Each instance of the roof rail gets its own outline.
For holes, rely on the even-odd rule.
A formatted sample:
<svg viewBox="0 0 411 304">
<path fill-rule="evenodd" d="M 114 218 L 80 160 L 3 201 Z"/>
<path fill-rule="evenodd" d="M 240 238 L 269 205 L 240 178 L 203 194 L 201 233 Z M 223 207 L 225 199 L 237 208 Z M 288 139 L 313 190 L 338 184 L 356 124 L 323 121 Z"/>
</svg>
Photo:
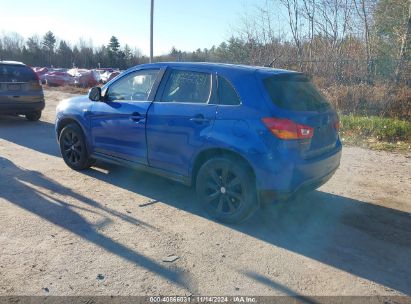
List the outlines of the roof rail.
<svg viewBox="0 0 411 304">
<path fill-rule="evenodd" d="M 21 65 L 25 65 L 24 63 L 17 61 L 5 61 L 1 60 L 0 63 L 5 64 Z"/>
</svg>

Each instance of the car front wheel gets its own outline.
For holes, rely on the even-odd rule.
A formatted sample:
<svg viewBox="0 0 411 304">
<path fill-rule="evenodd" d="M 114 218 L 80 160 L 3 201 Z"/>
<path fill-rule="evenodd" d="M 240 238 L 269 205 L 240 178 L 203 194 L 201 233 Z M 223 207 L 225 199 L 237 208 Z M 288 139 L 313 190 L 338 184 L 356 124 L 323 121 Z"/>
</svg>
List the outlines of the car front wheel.
<svg viewBox="0 0 411 304">
<path fill-rule="evenodd" d="M 66 164 L 71 168 L 75 170 L 82 170 L 90 168 L 93 162 L 93 160 L 88 157 L 87 149 L 84 135 L 80 127 L 76 124 L 69 124 L 63 128 L 60 134 L 59 141 L 60 148 L 61 154 Z"/>
<path fill-rule="evenodd" d="M 247 218 L 256 210 L 258 206 L 254 179 L 251 173 L 242 162 L 226 157 L 216 157 L 207 161 L 200 169 L 197 176 L 196 185 L 196 189 L 199 200 L 206 212 L 218 221 L 234 224 L 243 221 Z"/>
</svg>

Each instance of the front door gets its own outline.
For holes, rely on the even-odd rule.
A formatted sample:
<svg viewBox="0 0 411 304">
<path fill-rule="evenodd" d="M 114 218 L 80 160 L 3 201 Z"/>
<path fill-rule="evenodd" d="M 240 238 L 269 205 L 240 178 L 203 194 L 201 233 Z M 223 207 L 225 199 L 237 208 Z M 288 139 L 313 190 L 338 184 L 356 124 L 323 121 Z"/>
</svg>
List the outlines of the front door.
<svg viewBox="0 0 411 304">
<path fill-rule="evenodd" d="M 109 86 L 105 94 L 104 101 L 94 103 L 90 115 L 90 127 L 92 140 L 93 152 L 115 157 L 142 164 L 147 164 L 147 148 L 145 130 L 147 111 L 154 95 L 153 88 L 160 73 L 158 69 L 151 69 L 149 70 L 140 70 L 128 73 Z"/>
</svg>

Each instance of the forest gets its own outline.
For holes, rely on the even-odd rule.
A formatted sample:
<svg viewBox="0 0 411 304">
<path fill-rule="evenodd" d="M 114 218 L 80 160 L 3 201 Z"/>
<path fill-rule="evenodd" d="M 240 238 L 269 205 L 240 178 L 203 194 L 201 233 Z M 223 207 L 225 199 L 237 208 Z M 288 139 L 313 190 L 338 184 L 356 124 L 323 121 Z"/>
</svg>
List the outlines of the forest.
<svg viewBox="0 0 411 304">
<path fill-rule="evenodd" d="M 264 6 L 255 8 L 248 13 L 240 17 L 228 40 L 209 48 L 192 51 L 179 50 L 177 46 L 172 48 L 169 53 L 156 57 L 154 61 L 183 61 L 220 62 L 264 66 L 301 71 L 311 76 L 316 84 L 341 112 L 396 117 L 410 119 L 411 112 L 411 0 L 267 0 Z M 55 36 L 52 31 L 48 31 L 42 36 L 35 35 L 26 39 L 17 33 L 4 33 L 0 37 L 0 59 L 21 61 L 32 66 L 96 68 L 109 67 L 123 69 L 139 64 L 148 62 L 149 58 L 136 48 L 132 48 L 125 42 L 120 42 L 116 36 L 107 37 L 107 44 L 95 47 L 92 42 L 79 37 L 79 42 L 74 45 Z M 286 17 L 279 20 L 277 11 L 280 6 Z"/>
</svg>

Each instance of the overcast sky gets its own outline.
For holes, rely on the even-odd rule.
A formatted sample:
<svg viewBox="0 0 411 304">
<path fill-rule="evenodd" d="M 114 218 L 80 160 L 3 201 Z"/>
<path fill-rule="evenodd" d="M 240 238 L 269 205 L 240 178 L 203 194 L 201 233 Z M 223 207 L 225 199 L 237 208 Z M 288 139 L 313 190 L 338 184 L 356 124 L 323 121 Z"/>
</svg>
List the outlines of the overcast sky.
<svg viewBox="0 0 411 304">
<path fill-rule="evenodd" d="M 75 45 L 81 37 L 87 41 L 91 38 L 94 46 L 108 43 L 110 37 L 114 35 L 118 37 L 121 45 L 128 44 L 132 47 L 138 47 L 144 54 L 149 55 L 149 26 L 150 0 L 72 0 L 68 1 L 36 0 L 0 0 L 1 15 L 0 22 L 0 32 L 17 32 L 26 38 L 36 34 L 43 36 L 49 29 L 60 39 L 66 40 Z M 155 0 L 155 55 L 159 55 L 169 52 L 172 47 L 188 51 L 192 51 L 198 48 L 207 48 L 219 44 L 230 37 L 232 30 L 241 20 L 241 16 L 255 7 L 264 4 L 267 0 Z"/>
</svg>

